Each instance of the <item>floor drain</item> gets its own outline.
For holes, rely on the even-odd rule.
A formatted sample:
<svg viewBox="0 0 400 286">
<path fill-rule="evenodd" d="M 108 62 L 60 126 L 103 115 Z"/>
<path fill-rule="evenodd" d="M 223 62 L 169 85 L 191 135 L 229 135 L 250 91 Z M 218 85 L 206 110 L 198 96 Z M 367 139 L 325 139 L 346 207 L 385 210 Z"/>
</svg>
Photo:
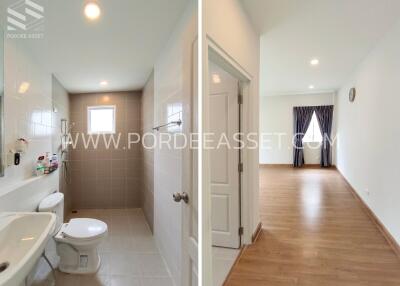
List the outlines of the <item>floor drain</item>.
<svg viewBox="0 0 400 286">
<path fill-rule="evenodd" d="M 0 273 L 4 272 L 9 266 L 9 263 L 7 262 L 3 262 L 5 263 L 0 263 Z"/>
</svg>

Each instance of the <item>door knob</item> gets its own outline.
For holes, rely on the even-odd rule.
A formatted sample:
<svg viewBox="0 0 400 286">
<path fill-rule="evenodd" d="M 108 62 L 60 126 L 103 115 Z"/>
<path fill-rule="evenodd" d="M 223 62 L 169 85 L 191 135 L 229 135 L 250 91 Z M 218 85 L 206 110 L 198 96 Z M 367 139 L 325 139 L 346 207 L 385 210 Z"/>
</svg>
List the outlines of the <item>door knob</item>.
<svg viewBox="0 0 400 286">
<path fill-rule="evenodd" d="M 179 202 L 183 200 L 186 203 L 190 202 L 189 201 L 189 197 L 187 193 L 183 192 L 184 193 L 178 193 L 178 192 L 173 194 L 173 198 L 175 202 Z"/>
</svg>

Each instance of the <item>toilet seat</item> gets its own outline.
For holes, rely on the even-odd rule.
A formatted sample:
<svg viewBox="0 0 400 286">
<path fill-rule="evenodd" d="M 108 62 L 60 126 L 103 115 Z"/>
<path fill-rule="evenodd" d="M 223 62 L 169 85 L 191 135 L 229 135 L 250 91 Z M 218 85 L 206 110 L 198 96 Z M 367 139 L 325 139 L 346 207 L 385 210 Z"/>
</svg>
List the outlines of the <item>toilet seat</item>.
<svg viewBox="0 0 400 286">
<path fill-rule="evenodd" d="M 66 224 L 65 228 L 62 228 L 62 233 L 67 237 L 72 239 L 83 240 L 92 240 L 97 238 L 101 236 L 107 232 L 107 225 L 103 222 L 99 220 L 86 218 L 78 218 L 76 219 L 72 219 Z"/>
<path fill-rule="evenodd" d="M 71 219 L 68 223 L 64 223 L 54 238 L 56 241 L 73 245 L 85 245 L 89 246 L 91 245 L 95 245 L 101 242 L 103 238 L 108 232 L 107 224 L 99 220 L 86 218 L 78 218 L 76 219 Z"/>
</svg>

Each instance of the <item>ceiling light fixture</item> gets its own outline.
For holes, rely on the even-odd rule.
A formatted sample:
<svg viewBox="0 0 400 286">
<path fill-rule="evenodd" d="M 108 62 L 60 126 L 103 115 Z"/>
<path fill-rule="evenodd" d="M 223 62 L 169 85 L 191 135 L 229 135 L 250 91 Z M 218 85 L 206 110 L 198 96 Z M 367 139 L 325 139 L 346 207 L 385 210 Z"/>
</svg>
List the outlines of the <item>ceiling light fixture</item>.
<svg viewBox="0 0 400 286">
<path fill-rule="evenodd" d="M 316 58 L 315 58 L 311 60 L 310 63 L 312 66 L 315 66 L 319 65 L 319 60 Z"/>
<path fill-rule="evenodd" d="M 314 89 L 315 88 L 314 85 L 309 85 L 309 89 Z"/>
<path fill-rule="evenodd" d="M 219 74 L 214 73 L 213 75 L 212 73 L 212 77 L 213 83 L 216 83 L 217 84 L 221 82 L 221 78 L 220 78 Z"/>
<path fill-rule="evenodd" d="M 107 86 L 108 84 L 108 82 L 106 81 L 101 81 L 100 84 L 102 86 Z"/>
<path fill-rule="evenodd" d="M 28 82 L 23 82 L 19 85 L 18 92 L 18 93 L 23 94 L 24 94 L 28 91 L 30 87 L 30 83 Z"/>
<path fill-rule="evenodd" d="M 94 20 L 98 19 L 101 13 L 101 11 L 99 5 L 95 2 L 90 2 L 85 5 L 84 12 L 86 16 L 89 20 Z"/>
<path fill-rule="evenodd" d="M 102 98 L 102 102 L 106 103 L 110 101 L 110 97 L 108 96 L 103 96 Z"/>
</svg>

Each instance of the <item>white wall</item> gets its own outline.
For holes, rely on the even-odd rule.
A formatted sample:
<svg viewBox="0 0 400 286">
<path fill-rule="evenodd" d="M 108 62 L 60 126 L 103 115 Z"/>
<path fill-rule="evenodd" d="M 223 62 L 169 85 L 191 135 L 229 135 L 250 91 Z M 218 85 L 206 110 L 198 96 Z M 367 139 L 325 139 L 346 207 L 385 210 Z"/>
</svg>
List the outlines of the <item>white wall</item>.
<svg viewBox="0 0 400 286">
<path fill-rule="evenodd" d="M 6 168 L 5 173 L 5 177 L 0 178 L 0 193 L 2 187 L 14 184 L 33 176 L 33 168 L 38 156 L 47 152 L 52 152 L 52 135 L 55 128 L 52 121 L 52 96 L 51 91 L 52 81 L 51 74 L 46 71 L 41 63 L 43 59 L 39 58 L 30 51 L 45 44 L 40 40 L 16 40 L 6 39 L 5 44 L 5 89 L 4 108 L 5 146 L 4 150 L 5 154 L 11 149 L 15 149 L 15 141 L 19 138 L 26 138 L 29 142 L 29 147 L 27 153 L 22 156 L 20 165 Z M 22 82 L 30 82 L 30 89 L 24 94 L 19 94 L 18 89 Z"/>
<path fill-rule="evenodd" d="M 20 182 L 11 186 L 7 187 L 2 187 L 2 193 L 0 193 L 0 212 L 36 212 L 41 200 L 45 197 L 53 192 L 57 190 L 58 180 L 59 176 L 59 172 L 57 171 L 47 176 L 34 177 Z"/>
<path fill-rule="evenodd" d="M 188 1 L 190 2 L 156 63 L 154 70 L 154 125 L 160 125 L 175 120 L 174 116 L 179 116 L 182 120 L 182 114 L 188 107 L 183 104 L 191 94 L 190 86 L 192 70 L 192 58 L 187 56 L 192 54 L 192 46 L 197 36 L 197 18 L 196 1 Z M 182 253 L 182 214 L 182 204 L 174 202 L 172 196 L 174 192 L 182 192 L 182 150 L 166 148 L 165 144 L 163 149 L 155 148 L 154 153 L 154 235 L 162 255 L 166 261 L 172 275 L 175 285 L 181 285 Z M 166 128 L 159 131 L 182 132 L 181 128 L 173 129 Z"/>
<path fill-rule="evenodd" d="M 59 126 L 57 118 L 52 111 L 53 100 L 52 95 L 52 76 L 45 66 L 45 59 L 42 54 L 32 51 L 45 50 L 45 42 L 41 40 L 16 40 L 6 39 L 5 44 L 5 96 L 4 100 L 5 134 L 5 152 L 15 147 L 15 141 L 19 138 L 26 138 L 29 143 L 28 151 L 22 156 L 20 165 L 7 167 L 5 171 L 5 177 L 0 178 L 0 211 L 35 211 L 41 200 L 49 194 L 59 189 L 59 171 L 55 172 L 50 175 L 39 177 L 33 177 L 33 171 L 37 157 L 47 152 L 53 152 L 53 138 L 59 141 Z M 58 262 L 54 242 L 50 240 L 46 248 L 46 253 L 55 266 Z M 30 82 L 30 89 L 24 94 L 18 94 L 18 88 L 22 82 Z M 37 267 L 32 272 L 30 279 L 43 267 L 47 267 L 41 259 Z M 65 108 L 62 112 L 66 112 Z"/>
<path fill-rule="evenodd" d="M 335 93 L 327 93 L 325 94 L 292 95 L 276 96 L 262 96 L 260 104 L 260 133 L 262 134 L 260 137 L 261 146 L 260 153 L 260 164 L 293 164 L 293 146 L 292 142 L 293 136 L 293 107 L 298 106 L 334 105 L 335 97 Z M 320 148 L 309 148 L 306 143 L 304 151 L 306 164 L 320 164 Z M 335 136 L 333 127 L 332 138 Z M 309 147 L 316 146 L 313 142 Z"/>
<path fill-rule="evenodd" d="M 259 122 L 259 59 L 260 39 L 243 8 L 239 0 L 203 0 L 204 9 L 205 33 L 207 38 L 213 41 L 252 77 L 250 88 L 249 108 L 248 129 L 251 132 L 258 132 Z M 251 194 L 251 200 L 248 207 L 252 214 L 247 223 L 251 229 L 250 231 L 254 231 L 260 221 L 258 209 L 258 194 L 259 190 L 258 173 L 258 150 L 251 150 L 249 158 L 250 165 L 248 167 L 251 175 L 247 187 Z"/>
<path fill-rule="evenodd" d="M 4 47 L 5 49 L 4 41 L 4 37 L 2 31 L 3 30 L 0 30 L 0 34 L 2 37 L 2 39 L 0 41 L 0 78 L 0 97 L 2 97 L 4 93 L 4 55 Z M 1 20 L 1 16 L 0 18 Z M 1 108 L 1 104 L 0 106 Z"/>
<path fill-rule="evenodd" d="M 337 167 L 357 192 L 400 244 L 400 194 L 399 190 L 400 156 L 399 108 L 400 104 L 399 90 L 400 68 L 400 21 L 395 26 L 377 46 L 363 62 L 349 81 L 340 91 L 338 97 L 338 134 L 337 157 Z M 348 91 L 354 85 L 357 89 L 357 96 L 354 103 L 348 102 Z"/>
</svg>

